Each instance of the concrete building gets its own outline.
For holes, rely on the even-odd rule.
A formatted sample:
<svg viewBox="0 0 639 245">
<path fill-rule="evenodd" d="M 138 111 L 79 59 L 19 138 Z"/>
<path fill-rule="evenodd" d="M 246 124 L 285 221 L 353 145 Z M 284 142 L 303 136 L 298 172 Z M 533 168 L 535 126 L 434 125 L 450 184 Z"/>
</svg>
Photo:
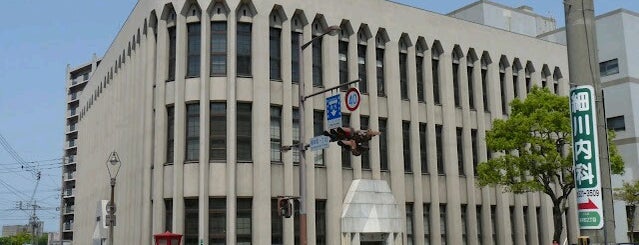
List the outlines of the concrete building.
<svg viewBox="0 0 639 245">
<path fill-rule="evenodd" d="M 80 97 L 89 80 L 92 71 L 95 70 L 100 62 L 94 54 L 92 61 L 74 68 L 67 66 L 66 88 L 67 94 L 67 99 L 65 119 L 65 129 L 64 158 L 62 170 L 62 180 L 60 214 L 60 231 L 62 244 L 69 244 L 73 239 L 74 212 L 75 202 L 76 172 L 78 145 L 78 121 L 80 101 Z"/>
<path fill-rule="evenodd" d="M 625 162 L 626 171 L 623 176 L 613 176 L 612 181 L 613 188 L 621 187 L 623 182 L 631 182 L 639 179 L 639 132 L 639 98 L 635 95 L 639 94 L 639 52 L 637 48 L 639 43 L 639 13 L 623 9 L 619 9 L 596 17 L 596 29 L 599 60 L 602 86 L 604 90 L 605 108 L 608 128 L 616 131 L 615 141 Z M 615 235 L 618 242 L 628 242 L 630 233 L 627 218 L 626 202 L 615 200 L 614 204 L 615 224 Z M 563 44 L 566 43 L 565 29 L 563 28 L 540 36 L 540 38 Z M 639 219 L 635 219 L 634 231 L 635 241 L 639 239 Z"/>
<path fill-rule="evenodd" d="M 6 226 L 2 226 L 2 235 L 3 237 L 14 236 L 20 233 L 31 233 L 32 229 L 33 228 L 29 225 L 10 225 Z M 37 227 L 35 231 L 36 236 L 39 236 L 43 234 L 44 221 L 38 221 L 37 223 Z"/>
<path fill-rule="evenodd" d="M 297 218 L 283 219 L 275 213 L 277 196 L 298 196 L 298 151 L 280 151 L 281 147 L 298 143 L 301 116 L 305 118 L 306 140 L 324 130 L 324 99 L 330 92 L 307 100 L 303 116 L 298 113 L 298 82 L 307 83 L 305 95 L 355 79 L 364 95 L 359 109 L 351 113 L 342 106 L 344 124 L 384 132 L 372 140 L 369 153 L 355 158 L 334 145 L 321 152 L 307 152 L 308 206 L 308 244 L 515 244 L 550 244 L 552 227 L 550 202 L 544 194 L 513 195 L 494 188 L 477 188 L 473 168 L 488 157 L 484 137 L 494 119 L 507 117 L 510 99 L 525 96 L 530 85 L 544 86 L 557 93 L 568 94 L 567 57 L 566 49 L 563 45 L 382 0 L 321 1 L 223 0 L 140 0 L 98 66 L 93 66 L 79 102 L 77 157 L 73 222 L 73 244 L 91 244 L 94 230 L 101 227 L 95 204 L 109 196 L 109 181 L 105 163 L 111 151 L 118 151 L 122 164 L 115 191 L 117 225 L 115 229 L 115 244 L 151 244 L 152 235 L 168 230 L 185 235 L 185 244 L 295 244 Z M 335 24 L 342 28 L 337 36 L 327 36 L 305 50 L 300 61 L 296 48 Z"/>
</svg>

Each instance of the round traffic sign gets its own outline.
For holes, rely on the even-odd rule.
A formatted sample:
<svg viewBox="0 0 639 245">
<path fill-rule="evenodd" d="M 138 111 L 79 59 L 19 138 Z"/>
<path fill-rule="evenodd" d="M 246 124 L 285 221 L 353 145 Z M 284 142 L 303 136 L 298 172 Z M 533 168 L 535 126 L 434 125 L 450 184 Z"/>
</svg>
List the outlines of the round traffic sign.
<svg viewBox="0 0 639 245">
<path fill-rule="evenodd" d="M 361 95 L 358 89 L 354 87 L 351 87 L 346 93 L 345 97 L 346 103 L 346 107 L 349 111 L 353 111 L 357 109 L 359 107 L 361 100 Z"/>
</svg>

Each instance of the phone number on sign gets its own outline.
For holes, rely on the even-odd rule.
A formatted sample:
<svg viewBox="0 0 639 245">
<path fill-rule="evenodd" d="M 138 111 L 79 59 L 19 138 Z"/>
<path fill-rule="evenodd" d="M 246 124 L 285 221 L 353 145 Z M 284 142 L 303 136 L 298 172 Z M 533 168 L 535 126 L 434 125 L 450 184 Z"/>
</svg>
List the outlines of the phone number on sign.
<svg viewBox="0 0 639 245">
<path fill-rule="evenodd" d="M 577 197 L 585 197 L 600 196 L 600 191 L 595 189 L 591 189 L 587 190 L 579 190 L 577 193 Z"/>
</svg>

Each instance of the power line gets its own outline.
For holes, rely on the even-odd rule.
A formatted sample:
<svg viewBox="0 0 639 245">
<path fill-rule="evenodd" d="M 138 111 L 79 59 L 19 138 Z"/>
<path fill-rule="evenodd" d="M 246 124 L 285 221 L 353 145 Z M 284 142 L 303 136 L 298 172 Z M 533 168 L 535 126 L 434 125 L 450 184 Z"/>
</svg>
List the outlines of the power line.
<svg viewBox="0 0 639 245">
<path fill-rule="evenodd" d="M 40 160 L 29 161 L 26 163 L 32 163 L 30 164 L 46 162 L 57 161 L 61 160 L 63 158 L 54 158 L 50 159 L 46 159 Z M 16 165 L 23 164 L 20 162 L 14 162 L 10 163 L 0 163 L 0 165 Z"/>
</svg>

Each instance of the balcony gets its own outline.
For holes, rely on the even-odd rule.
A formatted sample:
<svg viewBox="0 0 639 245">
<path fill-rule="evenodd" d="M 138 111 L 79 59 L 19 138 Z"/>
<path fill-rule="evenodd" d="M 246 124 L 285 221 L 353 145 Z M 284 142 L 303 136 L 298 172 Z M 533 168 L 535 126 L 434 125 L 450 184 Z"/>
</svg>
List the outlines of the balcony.
<svg viewBox="0 0 639 245">
<path fill-rule="evenodd" d="M 72 124 L 67 127 L 68 131 L 68 133 L 77 131 L 78 128 L 77 123 L 73 123 L 75 124 Z"/>
<path fill-rule="evenodd" d="M 68 110 L 67 115 L 67 117 L 72 117 L 77 116 L 77 112 L 76 108 L 71 108 L 73 109 Z"/>
<path fill-rule="evenodd" d="M 76 143 L 77 139 L 71 139 L 73 140 L 69 140 L 67 144 L 67 148 L 71 148 L 76 147 Z"/>
<path fill-rule="evenodd" d="M 76 155 L 70 155 L 68 156 L 67 157 L 67 162 L 66 160 L 65 165 L 68 164 L 75 164 L 76 162 Z"/>
<path fill-rule="evenodd" d="M 72 205 L 70 206 L 65 206 L 63 210 L 65 214 L 72 214 L 74 211 L 74 206 Z"/>
<path fill-rule="evenodd" d="M 75 188 L 71 188 L 73 189 L 66 189 L 64 192 L 64 197 L 66 198 L 73 197 L 75 194 Z"/>
<path fill-rule="evenodd" d="M 65 222 L 63 225 L 63 230 L 66 231 L 72 231 L 73 227 L 73 222 Z"/>
<path fill-rule="evenodd" d="M 75 101 L 78 100 L 81 94 L 80 92 L 75 92 L 71 94 L 68 97 L 69 102 Z"/>
<path fill-rule="evenodd" d="M 63 175 L 65 181 L 68 181 L 75 180 L 76 175 L 76 171 L 73 172 L 65 173 Z"/>
</svg>

